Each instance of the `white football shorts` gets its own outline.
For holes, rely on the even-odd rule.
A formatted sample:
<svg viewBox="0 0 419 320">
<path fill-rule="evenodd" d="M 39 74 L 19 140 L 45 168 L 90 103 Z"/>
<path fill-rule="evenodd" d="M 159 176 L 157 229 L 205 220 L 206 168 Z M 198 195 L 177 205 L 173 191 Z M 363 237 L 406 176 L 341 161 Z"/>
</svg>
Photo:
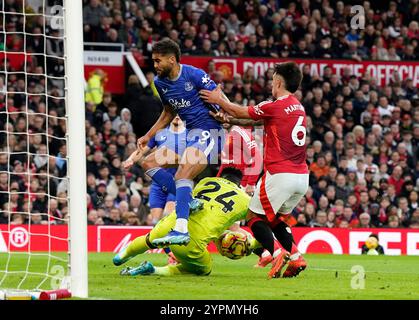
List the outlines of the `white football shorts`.
<svg viewBox="0 0 419 320">
<path fill-rule="evenodd" d="M 266 215 L 269 221 L 273 221 L 277 213 L 284 214 L 289 214 L 297 205 L 301 199 L 307 192 L 309 184 L 309 174 L 282 173 L 272 174 L 266 172 L 258 183 L 254 194 L 250 202 L 249 209 L 257 214 Z"/>
</svg>

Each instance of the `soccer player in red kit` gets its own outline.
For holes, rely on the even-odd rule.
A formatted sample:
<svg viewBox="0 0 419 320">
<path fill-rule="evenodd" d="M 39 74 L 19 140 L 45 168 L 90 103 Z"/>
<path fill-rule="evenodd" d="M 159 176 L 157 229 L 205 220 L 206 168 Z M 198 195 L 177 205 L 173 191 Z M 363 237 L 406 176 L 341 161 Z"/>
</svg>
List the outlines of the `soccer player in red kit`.
<svg viewBox="0 0 419 320">
<path fill-rule="evenodd" d="M 241 181 L 241 186 L 249 195 L 253 195 L 262 167 L 262 157 L 260 151 L 252 134 L 251 129 L 229 124 L 224 122 L 223 127 L 230 131 L 226 137 L 226 142 L 221 155 L 221 165 L 217 176 L 219 176 L 225 167 L 233 167 L 239 170 L 243 173 L 243 177 Z"/>
<path fill-rule="evenodd" d="M 273 77 L 272 95 L 275 101 L 264 101 L 257 105 L 244 108 L 229 101 L 222 92 L 220 85 L 215 91 L 201 90 L 201 98 L 210 103 L 218 104 L 225 111 L 234 118 L 243 119 L 263 120 L 264 128 L 264 174 L 257 186 L 249 206 L 248 214 L 246 219 L 255 237 L 271 254 L 273 258 L 271 270 L 268 274 L 269 278 L 276 278 L 281 277 L 281 272 L 284 266 L 288 263 L 293 243 L 293 238 L 289 227 L 280 216 L 289 215 L 307 191 L 309 183 L 309 172 L 306 162 L 306 116 L 305 109 L 293 94 L 299 88 L 302 78 L 302 74 L 296 62 L 286 62 L 276 65 Z M 273 233 L 285 250 L 274 250 L 274 240 Z"/>
</svg>

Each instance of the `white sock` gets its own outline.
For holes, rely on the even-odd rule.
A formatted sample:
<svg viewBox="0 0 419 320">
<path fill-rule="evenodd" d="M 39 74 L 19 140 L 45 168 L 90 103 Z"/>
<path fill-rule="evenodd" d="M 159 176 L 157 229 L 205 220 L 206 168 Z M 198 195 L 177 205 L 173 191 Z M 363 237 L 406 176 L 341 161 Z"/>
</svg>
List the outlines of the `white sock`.
<svg viewBox="0 0 419 320">
<path fill-rule="evenodd" d="M 276 250 L 273 255 L 273 258 L 276 258 L 282 251 L 280 248 Z"/>
<path fill-rule="evenodd" d="M 298 260 L 299 256 L 300 258 L 300 253 L 298 252 L 296 253 L 295 253 L 290 256 L 290 260 L 293 261 Z"/>
<path fill-rule="evenodd" d="M 262 258 L 265 258 L 271 255 L 269 251 L 268 250 L 264 250 L 262 254 L 261 255 Z"/>
<path fill-rule="evenodd" d="M 187 233 L 188 231 L 188 219 L 178 218 L 175 225 L 174 230 L 183 233 Z"/>
</svg>

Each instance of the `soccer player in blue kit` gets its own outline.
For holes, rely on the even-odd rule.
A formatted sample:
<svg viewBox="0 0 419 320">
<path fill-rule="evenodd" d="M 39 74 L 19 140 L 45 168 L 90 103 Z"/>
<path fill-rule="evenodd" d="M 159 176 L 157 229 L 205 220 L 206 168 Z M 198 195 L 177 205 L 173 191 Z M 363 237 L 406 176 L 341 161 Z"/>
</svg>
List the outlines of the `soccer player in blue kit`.
<svg viewBox="0 0 419 320">
<path fill-rule="evenodd" d="M 219 155 L 223 149 L 224 139 L 223 130 L 220 123 L 209 114 L 210 110 L 217 112 L 220 108 L 215 105 L 209 105 L 200 98 L 199 91 L 203 89 L 214 90 L 216 85 L 203 70 L 184 64 L 180 63 L 181 52 L 177 43 L 169 39 L 163 39 L 152 46 L 152 58 L 157 75 L 153 81 L 160 96 L 164 109 L 158 120 L 146 134 L 138 139 L 137 144 L 139 150 L 144 150 L 151 138 L 168 125 L 177 114 L 185 124 L 187 131 L 186 147 L 182 155 L 180 155 L 169 149 L 164 157 L 152 153 L 143 160 L 142 166 L 146 173 L 154 181 L 161 186 L 163 190 L 176 196 L 176 210 L 177 216 L 175 227 L 165 237 L 154 239 L 152 244 L 159 247 L 171 245 L 187 245 L 191 239 L 188 232 L 189 204 L 192 199 L 193 179 L 203 171 L 209 163 L 218 163 Z M 174 178 L 163 169 L 174 165 L 179 165 Z"/>
<path fill-rule="evenodd" d="M 148 143 L 146 147 L 142 151 L 136 150 L 123 164 L 123 168 L 126 170 L 130 168 L 136 162 L 141 164 L 145 157 L 152 152 L 156 152 L 156 157 L 165 157 L 168 149 L 169 150 L 173 151 L 177 156 L 182 155 L 186 147 L 186 129 L 182 121 L 178 115 L 172 121 L 169 126 L 164 129 L 159 131 Z M 150 187 L 149 204 L 154 225 L 165 215 L 171 213 L 175 208 L 175 195 L 163 191 L 160 185 L 153 181 Z M 177 169 L 175 166 L 164 169 L 174 177 Z"/>
</svg>

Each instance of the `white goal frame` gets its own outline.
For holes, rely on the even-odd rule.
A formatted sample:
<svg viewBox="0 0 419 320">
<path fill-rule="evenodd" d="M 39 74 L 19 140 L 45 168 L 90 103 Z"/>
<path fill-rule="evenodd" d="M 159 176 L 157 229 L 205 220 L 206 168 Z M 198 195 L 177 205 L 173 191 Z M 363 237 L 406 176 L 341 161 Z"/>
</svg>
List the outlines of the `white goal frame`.
<svg viewBox="0 0 419 320">
<path fill-rule="evenodd" d="M 70 263 L 71 291 L 73 297 L 88 298 L 88 279 L 87 226 L 86 175 L 85 132 L 84 72 L 83 43 L 83 15 L 82 0 L 64 0 L 64 23 L 65 43 L 64 47 L 66 79 L 66 95 L 68 126 L 67 130 L 68 140 L 68 146 L 69 206 L 69 243 Z"/>
</svg>

